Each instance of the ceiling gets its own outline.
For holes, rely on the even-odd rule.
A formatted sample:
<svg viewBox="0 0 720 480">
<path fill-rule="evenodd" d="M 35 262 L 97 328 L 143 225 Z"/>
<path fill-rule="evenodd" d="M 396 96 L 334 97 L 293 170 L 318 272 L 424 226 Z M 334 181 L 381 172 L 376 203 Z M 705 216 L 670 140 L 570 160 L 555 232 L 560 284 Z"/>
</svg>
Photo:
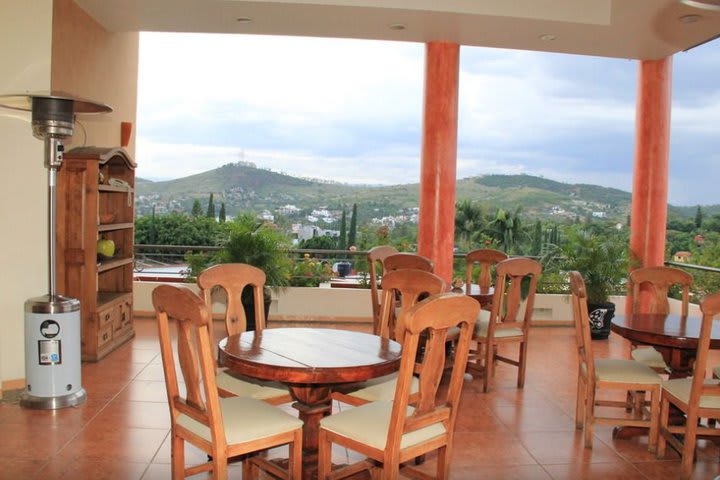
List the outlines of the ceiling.
<svg viewBox="0 0 720 480">
<path fill-rule="evenodd" d="M 109 31 L 151 31 L 258 34 L 370 39 L 418 42 L 445 41 L 466 45 L 555 52 L 637 59 L 659 59 L 706 42 L 720 34 L 720 11 L 697 8 L 677 0 L 314 0 L 243 1 L 238 0 L 73 0 Z"/>
</svg>

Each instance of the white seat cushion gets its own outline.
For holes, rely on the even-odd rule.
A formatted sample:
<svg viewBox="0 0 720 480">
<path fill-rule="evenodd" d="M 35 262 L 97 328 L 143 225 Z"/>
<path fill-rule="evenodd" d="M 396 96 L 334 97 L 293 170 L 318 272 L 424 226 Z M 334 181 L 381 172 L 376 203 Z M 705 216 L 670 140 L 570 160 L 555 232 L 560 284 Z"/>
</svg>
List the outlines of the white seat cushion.
<svg viewBox="0 0 720 480">
<path fill-rule="evenodd" d="M 720 378 L 720 366 L 717 366 L 713 368 L 713 374 L 716 378 Z"/>
<path fill-rule="evenodd" d="M 280 409 L 259 400 L 245 397 L 231 397 L 227 398 L 220 398 L 220 402 L 227 443 L 234 444 L 256 440 L 287 432 L 302 427 L 302 421 Z M 177 420 L 178 424 L 186 428 L 206 440 L 211 441 L 210 428 L 184 414 L 180 414 Z"/>
<path fill-rule="evenodd" d="M 323 418 L 320 423 L 322 428 L 336 433 L 381 450 L 385 449 L 392 409 L 393 402 L 386 401 L 366 404 L 340 413 Z M 423 442 L 432 438 L 445 434 L 447 429 L 439 422 L 403 435 L 401 442 L 401 448 L 406 448 Z M 412 408 L 408 406 L 408 414 L 412 412 Z"/>
<path fill-rule="evenodd" d="M 261 382 L 253 379 L 236 377 L 225 369 L 219 369 L 216 379 L 217 387 L 240 397 L 245 397 L 263 400 L 288 395 L 288 389 L 281 384 L 273 382 Z"/>
<path fill-rule="evenodd" d="M 658 351 L 651 347 L 641 347 L 631 350 L 631 357 L 635 360 L 651 368 L 666 369 L 667 365 L 662 356 Z"/>
<path fill-rule="evenodd" d="M 363 387 L 357 390 L 350 392 L 349 395 L 358 398 L 371 402 L 386 401 L 392 401 L 395 395 L 398 373 L 395 372 L 391 374 L 373 379 L 363 383 Z M 413 377 L 410 389 L 411 393 L 416 393 L 419 387 L 419 383 L 416 377 Z"/>
<path fill-rule="evenodd" d="M 478 337 L 482 338 L 486 337 L 491 316 L 491 312 L 486 310 L 481 309 L 476 320 L 473 333 L 473 337 Z M 497 338 L 523 336 L 522 330 L 518 328 L 510 328 L 506 329 L 496 329 L 493 335 Z"/>
<path fill-rule="evenodd" d="M 691 387 L 692 389 L 692 377 L 686 377 L 688 378 L 673 379 L 663 382 L 663 390 L 667 391 L 685 403 L 689 402 Z M 700 400 L 700 408 L 705 408 L 720 409 L 720 397 L 714 396 L 702 396 Z M 714 379 L 705 379 L 704 383 L 707 385 L 716 385 L 720 383 L 720 380 Z"/>
<path fill-rule="evenodd" d="M 633 360 L 619 359 L 596 359 L 595 364 L 596 380 L 601 381 L 625 383 L 644 383 L 652 385 L 662 383 L 662 378 L 654 371 L 649 367 Z"/>
</svg>

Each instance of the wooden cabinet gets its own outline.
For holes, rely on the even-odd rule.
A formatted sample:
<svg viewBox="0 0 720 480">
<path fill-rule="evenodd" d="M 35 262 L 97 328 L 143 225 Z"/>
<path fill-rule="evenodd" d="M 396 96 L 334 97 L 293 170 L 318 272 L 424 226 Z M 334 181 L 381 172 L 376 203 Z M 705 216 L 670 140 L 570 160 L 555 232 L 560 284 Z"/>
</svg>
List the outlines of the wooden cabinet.
<svg viewBox="0 0 720 480">
<path fill-rule="evenodd" d="M 135 163 L 123 148 L 80 147 L 66 152 L 58 175 L 57 190 L 57 285 L 59 294 L 79 299 L 81 305 L 82 361 L 97 361 L 134 336 L 132 309 L 134 226 L 134 205 Z M 114 256 L 107 258 L 98 255 L 96 246 L 99 239 L 113 240 L 115 248 Z"/>
</svg>

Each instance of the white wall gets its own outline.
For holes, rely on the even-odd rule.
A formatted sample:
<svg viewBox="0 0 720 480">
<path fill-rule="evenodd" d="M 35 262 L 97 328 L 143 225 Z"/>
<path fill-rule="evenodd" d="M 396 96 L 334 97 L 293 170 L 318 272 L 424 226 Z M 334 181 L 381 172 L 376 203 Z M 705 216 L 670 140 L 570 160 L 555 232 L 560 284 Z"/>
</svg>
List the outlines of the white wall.
<svg viewBox="0 0 720 480">
<path fill-rule="evenodd" d="M 0 165 L 2 169 L 0 176 L 0 217 L 3 231 L 0 240 L 2 273 L 0 282 L 0 381 L 24 378 L 24 303 L 27 298 L 46 294 L 48 290 L 47 217 L 47 171 L 43 165 L 43 141 L 33 138 L 29 114 L 0 109 Z M 2 0 L 0 7 L 0 56 L 2 63 L 0 70 L 0 94 L 50 90 L 51 66 L 52 0 Z"/>
</svg>

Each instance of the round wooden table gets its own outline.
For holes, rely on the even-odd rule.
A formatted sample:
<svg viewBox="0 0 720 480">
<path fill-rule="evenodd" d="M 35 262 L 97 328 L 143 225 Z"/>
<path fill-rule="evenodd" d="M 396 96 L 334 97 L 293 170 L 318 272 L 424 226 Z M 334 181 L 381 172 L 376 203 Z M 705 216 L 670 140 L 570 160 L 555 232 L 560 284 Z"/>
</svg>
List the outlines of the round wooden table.
<svg viewBox="0 0 720 480">
<path fill-rule="evenodd" d="M 683 317 L 679 315 L 647 314 L 634 314 L 629 316 L 622 316 L 614 317 L 611 322 L 611 330 L 636 344 L 648 345 L 654 347 L 662 354 L 665 361 L 670 368 L 670 378 L 683 378 L 692 374 L 700 332 L 701 317 Z M 711 335 L 710 349 L 720 349 L 720 325 L 714 325 Z"/>
<path fill-rule="evenodd" d="M 399 369 L 401 357 L 401 345 L 397 342 L 366 333 L 344 330 L 312 328 L 267 328 L 260 332 L 251 331 L 225 338 L 219 342 L 219 358 L 220 364 L 239 374 L 263 380 L 278 381 L 288 385 L 291 395 L 295 401 L 293 405 L 299 412 L 299 418 L 304 422 L 303 433 L 303 479 L 311 479 L 317 470 L 318 433 L 320 420 L 331 413 L 331 392 L 334 385 L 362 381 L 389 374 Z"/>
<path fill-rule="evenodd" d="M 471 290 L 469 296 L 473 298 L 478 301 L 483 309 L 490 309 L 492 305 L 492 302 L 494 294 L 494 287 L 490 287 L 485 289 L 481 289 L 477 284 L 471 285 Z"/>
</svg>

